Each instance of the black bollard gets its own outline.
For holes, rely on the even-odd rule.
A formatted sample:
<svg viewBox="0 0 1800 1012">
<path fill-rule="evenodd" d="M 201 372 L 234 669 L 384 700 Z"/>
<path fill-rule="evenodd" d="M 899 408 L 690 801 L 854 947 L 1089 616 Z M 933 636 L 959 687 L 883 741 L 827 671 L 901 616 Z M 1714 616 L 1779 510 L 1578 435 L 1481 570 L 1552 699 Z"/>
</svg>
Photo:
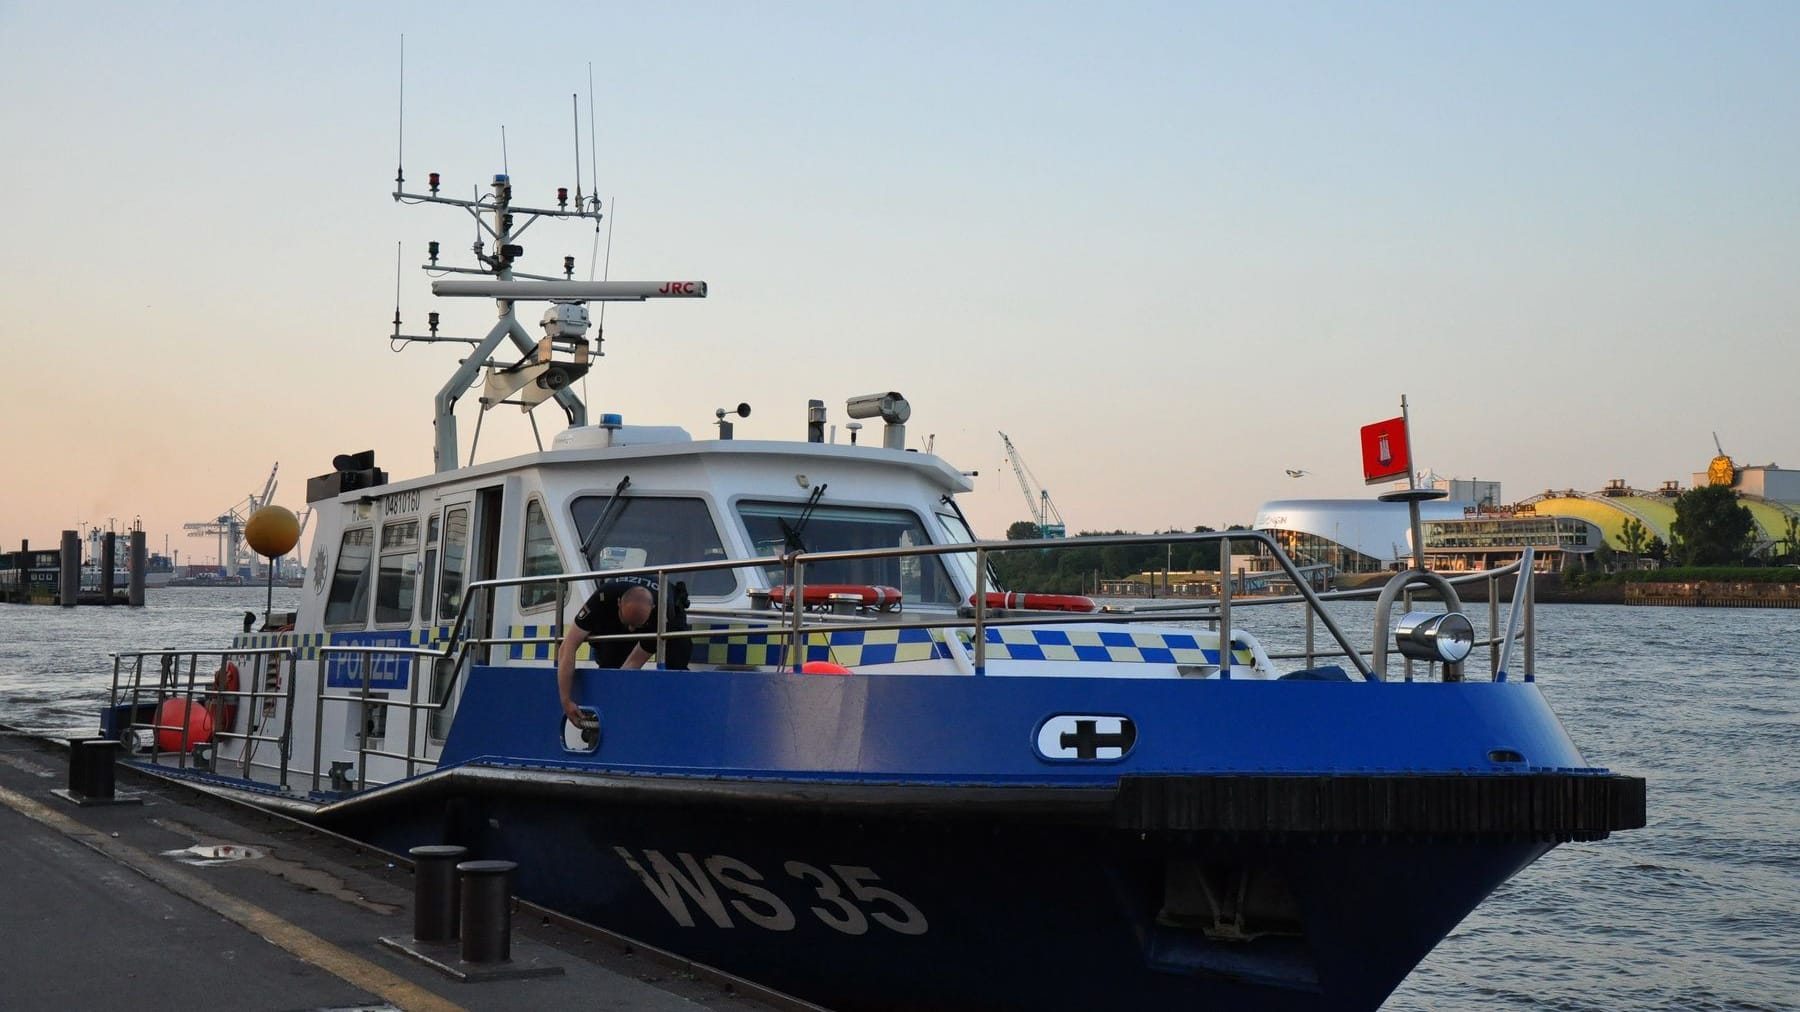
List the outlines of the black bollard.
<svg viewBox="0 0 1800 1012">
<path fill-rule="evenodd" d="M 456 867 L 461 879 L 461 960 L 465 963 L 485 964 L 510 961 L 511 897 L 510 892 L 511 872 L 517 867 L 515 862 L 496 860 L 461 861 Z"/>
<path fill-rule="evenodd" d="M 459 896 L 457 862 L 467 854 L 467 848 L 453 845 L 425 845 L 411 848 L 408 852 L 414 861 L 415 895 L 414 940 L 420 942 L 446 942 L 458 938 Z"/>
<path fill-rule="evenodd" d="M 74 739 L 70 743 L 69 791 L 85 800 L 98 801 L 110 801 L 114 799 L 114 751 L 119 744 L 116 740 L 104 738 Z"/>
</svg>

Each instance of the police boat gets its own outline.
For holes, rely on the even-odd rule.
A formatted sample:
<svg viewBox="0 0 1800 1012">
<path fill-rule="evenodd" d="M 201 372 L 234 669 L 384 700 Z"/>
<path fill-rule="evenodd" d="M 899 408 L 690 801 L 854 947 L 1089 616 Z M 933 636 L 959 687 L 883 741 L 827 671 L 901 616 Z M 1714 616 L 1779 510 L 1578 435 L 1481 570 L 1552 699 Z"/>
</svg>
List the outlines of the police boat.
<svg viewBox="0 0 1800 1012">
<path fill-rule="evenodd" d="M 495 299 L 500 315 L 436 394 L 435 473 L 391 480 L 370 452 L 346 454 L 308 484 L 310 563 L 298 611 L 211 646 L 117 652 L 102 728 L 140 769 L 303 818 L 401 854 L 418 845 L 461 844 L 474 857 L 514 861 L 520 897 L 834 1009 L 1372 1009 L 1487 894 L 1555 846 L 1644 825 L 1644 782 L 1588 763 L 1540 694 L 1529 649 L 1531 559 L 1521 560 L 1509 618 L 1478 634 L 1450 580 L 1416 567 L 1396 574 L 1376 601 L 1373 634 L 1346 631 L 1273 539 L 1257 531 L 1001 542 L 977 539 L 956 504 L 972 480 L 938 456 L 905 448 L 911 403 L 894 390 L 847 399 L 846 415 L 882 425 L 880 440 L 828 440 L 825 405 L 808 404 L 802 439 L 735 439 L 729 411 L 715 410 L 713 438 L 588 412 L 571 381 L 596 363 L 588 305 L 609 300 L 704 299 L 704 282 L 585 282 L 518 272 L 517 234 L 537 219 L 599 219 L 597 200 L 526 207 L 501 175 L 480 201 L 400 191 L 395 198 L 468 210 L 496 240 L 465 279 L 435 282 L 438 297 Z M 999 586 L 989 564 L 1001 553 L 1167 542 L 1217 542 L 1228 575 L 1233 554 L 1254 550 L 1292 578 L 1286 598 L 1246 597 L 1226 578 L 1211 598 L 1132 605 Z M 556 658 L 572 615 L 599 585 L 625 576 L 654 584 L 657 620 L 642 632 L 662 659 L 637 670 L 597 669 L 581 645 L 573 722 L 559 705 Z M 455 405 L 480 382 L 479 409 L 556 403 L 570 424 L 534 453 L 485 462 L 460 460 Z M 1271 600 L 1306 612 L 1307 650 L 1271 654 L 1245 619 Z M 536 335 L 516 314 L 543 306 Z M 683 640 L 687 669 L 665 665 Z"/>
</svg>

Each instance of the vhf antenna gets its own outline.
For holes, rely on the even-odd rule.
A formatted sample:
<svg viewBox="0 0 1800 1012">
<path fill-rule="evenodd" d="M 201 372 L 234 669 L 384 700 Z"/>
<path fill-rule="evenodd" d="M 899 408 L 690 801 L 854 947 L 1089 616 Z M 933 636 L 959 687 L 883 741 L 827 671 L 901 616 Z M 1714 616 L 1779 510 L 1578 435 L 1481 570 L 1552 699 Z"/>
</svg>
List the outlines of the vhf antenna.
<svg viewBox="0 0 1800 1012">
<path fill-rule="evenodd" d="M 571 97 L 572 105 L 572 118 L 574 145 L 576 185 L 575 190 L 575 200 L 578 210 L 582 205 L 582 180 L 579 150 L 579 116 L 578 95 L 572 93 Z"/>
<path fill-rule="evenodd" d="M 594 210 L 599 210 L 598 201 L 597 170 L 597 136 L 594 121 L 594 113 L 595 105 L 592 66 L 591 60 L 588 65 L 588 79 L 590 95 L 590 168 L 591 183 L 590 194 L 596 205 Z M 596 222 L 596 232 L 598 232 L 598 222 Z"/>
<path fill-rule="evenodd" d="M 400 309 L 402 285 L 402 261 L 403 251 L 401 242 L 396 242 L 396 282 L 395 311 L 393 323 L 394 327 L 393 338 L 399 340 L 401 331 L 402 322 Z"/>
<path fill-rule="evenodd" d="M 404 190 L 403 156 L 404 92 L 404 33 L 400 37 L 399 115 L 397 122 L 397 173 L 395 182 L 397 192 Z"/>
</svg>

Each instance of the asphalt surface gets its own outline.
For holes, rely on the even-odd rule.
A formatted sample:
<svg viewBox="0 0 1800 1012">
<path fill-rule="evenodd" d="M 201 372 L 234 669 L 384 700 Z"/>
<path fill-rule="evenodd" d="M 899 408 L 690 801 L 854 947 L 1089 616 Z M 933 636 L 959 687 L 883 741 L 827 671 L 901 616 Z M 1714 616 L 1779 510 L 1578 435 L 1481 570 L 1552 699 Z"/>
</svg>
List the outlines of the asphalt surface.
<svg viewBox="0 0 1800 1012">
<path fill-rule="evenodd" d="M 513 907 L 510 962 L 465 965 L 456 942 L 423 945 L 413 942 L 413 881 L 409 863 L 281 817 L 116 766 L 116 804 L 80 804 L 68 794 L 68 752 L 59 744 L 0 728 L 0 1009 L 253 1010 L 493 1010 L 541 1007 L 653 1012 L 807 1010 L 815 1007 L 524 905 Z"/>
</svg>

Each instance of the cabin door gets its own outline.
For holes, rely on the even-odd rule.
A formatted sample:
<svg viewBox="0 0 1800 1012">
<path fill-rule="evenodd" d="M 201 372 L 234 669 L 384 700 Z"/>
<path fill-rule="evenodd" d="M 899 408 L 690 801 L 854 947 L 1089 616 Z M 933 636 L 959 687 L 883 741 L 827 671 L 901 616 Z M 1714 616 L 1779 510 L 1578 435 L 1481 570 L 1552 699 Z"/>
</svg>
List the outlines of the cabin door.
<svg viewBox="0 0 1800 1012">
<path fill-rule="evenodd" d="M 496 567 L 501 489 L 497 487 L 442 498 L 427 520 L 425 555 L 426 590 L 421 599 L 419 624 L 428 631 L 425 640 L 436 642 L 449 635 L 462 610 L 468 587 L 474 582 L 492 578 Z M 432 713 L 428 738 L 435 744 L 442 744 L 454 714 L 458 690 L 470 664 L 485 661 L 484 655 L 459 655 L 439 661 L 431 674 L 431 699 L 444 707 Z M 473 609 L 458 636 L 459 642 L 489 636 L 494 608 L 491 593 L 479 593 L 469 603 Z"/>
</svg>

